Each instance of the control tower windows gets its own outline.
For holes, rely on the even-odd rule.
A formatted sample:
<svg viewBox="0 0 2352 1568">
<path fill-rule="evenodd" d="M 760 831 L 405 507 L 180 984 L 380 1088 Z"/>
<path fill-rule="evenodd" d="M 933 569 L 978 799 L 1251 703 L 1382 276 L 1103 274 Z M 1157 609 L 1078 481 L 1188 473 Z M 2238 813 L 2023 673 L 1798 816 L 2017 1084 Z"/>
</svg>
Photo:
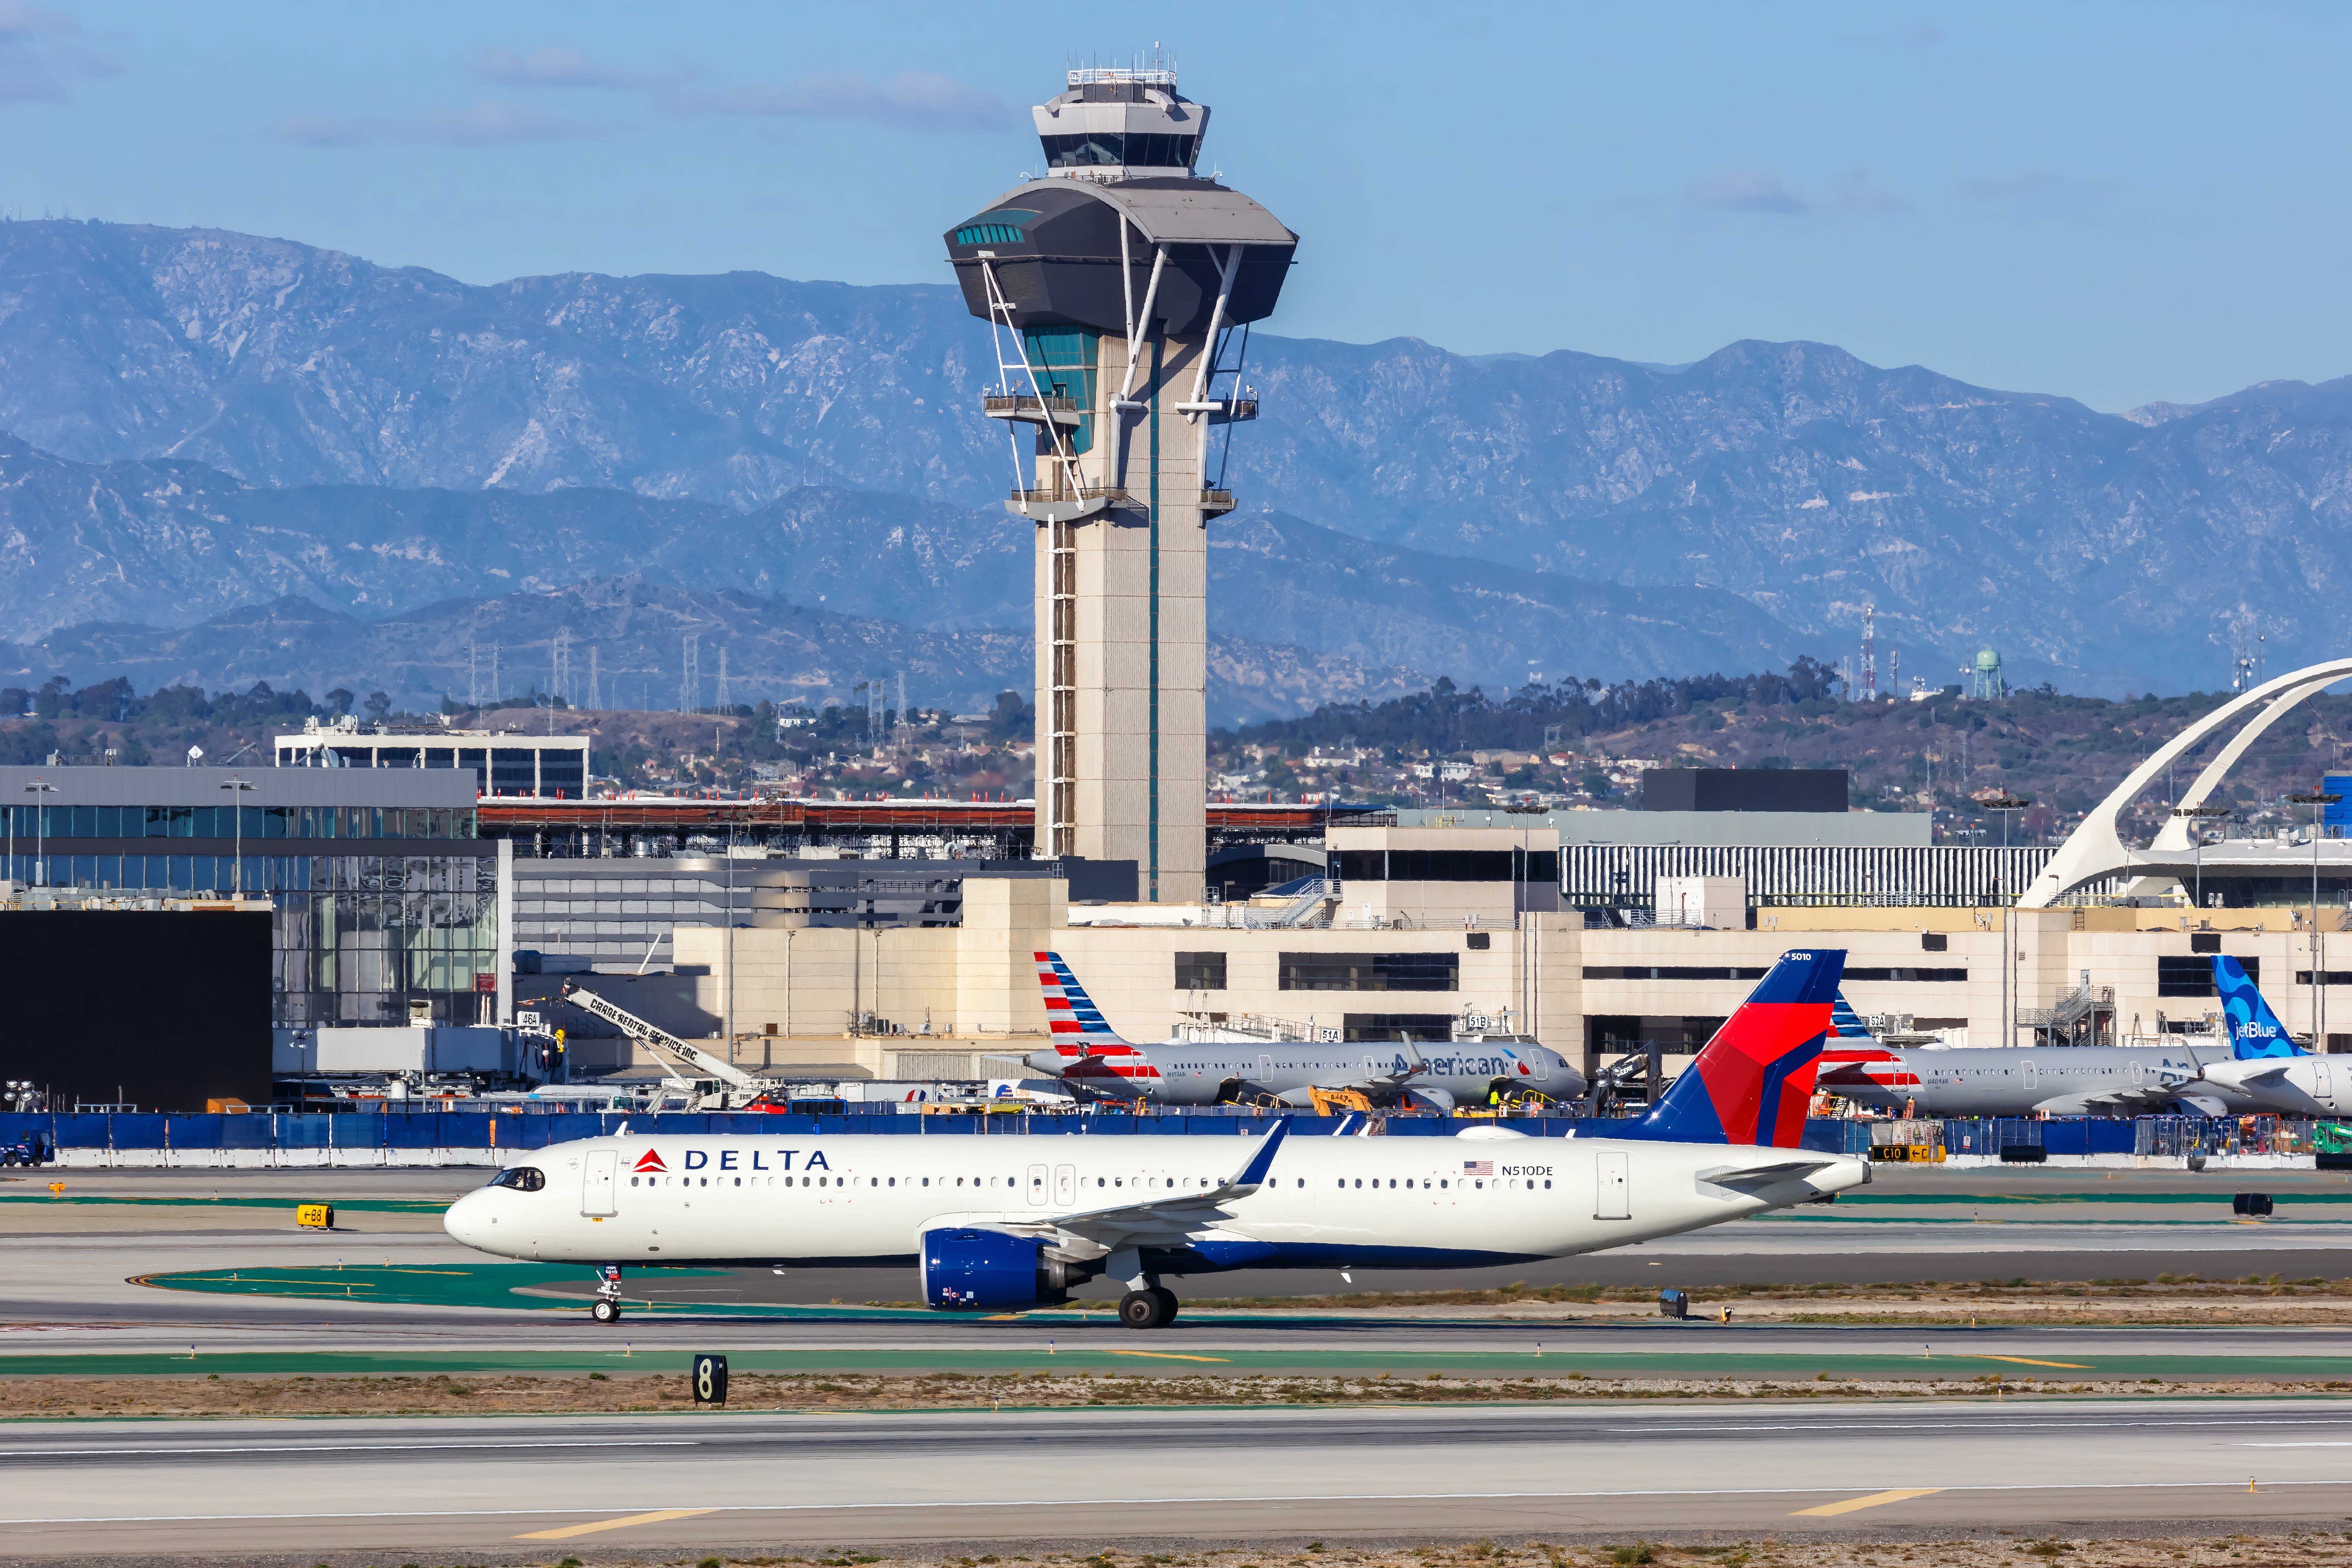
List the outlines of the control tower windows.
<svg viewBox="0 0 2352 1568">
<path fill-rule="evenodd" d="M 982 215 L 954 232 L 953 240 L 957 245 L 1016 245 L 1025 240 L 1022 226 L 1039 216 L 1035 211 L 1022 209 L 997 209 Z"/>
<path fill-rule="evenodd" d="M 1072 453 L 1081 455 L 1090 450 L 1093 434 L 1099 333 L 1079 329 L 1024 329 L 1021 333 L 1024 356 L 1034 373 L 1038 388 L 1048 398 L 1070 398 L 1084 416 L 1067 437 Z"/>
<path fill-rule="evenodd" d="M 1196 159 L 1199 137 L 1192 134 L 1099 132 L 1042 136 L 1041 140 L 1050 168 L 1114 166 L 1191 168 Z"/>
</svg>

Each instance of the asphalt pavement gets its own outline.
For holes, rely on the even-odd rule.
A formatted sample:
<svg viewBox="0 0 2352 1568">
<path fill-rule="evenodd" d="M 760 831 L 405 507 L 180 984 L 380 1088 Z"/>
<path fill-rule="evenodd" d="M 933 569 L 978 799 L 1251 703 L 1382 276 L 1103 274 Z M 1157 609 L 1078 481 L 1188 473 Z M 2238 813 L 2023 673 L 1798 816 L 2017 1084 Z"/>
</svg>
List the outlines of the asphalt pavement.
<svg viewBox="0 0 2352 1568">
<path fill-rule="evenodd" d="M 2187 1521 L 2201 1531 L 2236 1521 L 2341 1521 L 2352 1508 L 2352 1407 L 2302 1402 L 2082 1403 L 1924 1403 L 1828 1408 L 1758 1403 L 1643 1408 L 1499 1406 L 787 1415 L 740 1411 L 641 1417 L 16 1424 L 0 1432 L 0 1463 L 15 1483 L 0 1550 L 5 1556 L 526 1550 L 557 1542 L 642 1551 L 795 1552 L 840 1541 L 877 1548 L 1049 1541 L 1063 1552 L 1097 1543 L 1482 1535 L 1738 1537 L 1813 1530 L 1877 1537 L 1994 1526 L 2033 1531 Z"/>
</svg>

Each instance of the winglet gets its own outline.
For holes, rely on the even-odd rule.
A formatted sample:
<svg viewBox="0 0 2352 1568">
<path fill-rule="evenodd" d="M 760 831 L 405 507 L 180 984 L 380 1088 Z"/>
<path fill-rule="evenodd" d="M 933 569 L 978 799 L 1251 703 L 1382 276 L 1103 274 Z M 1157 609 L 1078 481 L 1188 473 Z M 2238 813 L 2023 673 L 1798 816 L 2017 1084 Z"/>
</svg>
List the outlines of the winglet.
<svg viewBox="0 0 2352 1568">
<path fill-rule="evenodd" d="M 1287 1134 L 1292 1122 L 1286 1116 L 1275 1123 L 1244 1168 L 1226 1184 L 1229 1189 L 1253 1191 L 1264 1184 L 1279 1147 Z"/>
</svg>

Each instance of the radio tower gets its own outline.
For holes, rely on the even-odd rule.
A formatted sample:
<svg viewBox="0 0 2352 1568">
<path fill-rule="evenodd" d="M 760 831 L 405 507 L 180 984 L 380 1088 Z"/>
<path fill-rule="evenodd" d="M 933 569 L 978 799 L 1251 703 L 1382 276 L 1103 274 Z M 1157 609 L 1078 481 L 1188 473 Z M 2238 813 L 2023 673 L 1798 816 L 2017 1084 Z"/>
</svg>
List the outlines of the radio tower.
<svg viewBox="0 0 2352 1568">
<path fill-rule="evenodd" d="M 683 635 L 681 682 L 677 711 L 692 712 L 699 691 L 698 658 L 698 634 L 688 633 Z"/>
<path fill-rule="evenodd" d="M 602 701 L 598 649 L 597 645 L 592 644 L 589 649 L 589 667 L 586 705 L 590 710 L 602 710 Z"/>
<path fill-rule="evenodd" d="M 1202 897 L 1205 866 L 1205 525 L 1235 506 L 1221 473 L 1233 425 L 1255 418 L 1256 401 L 1242 379 L 1248 325 L 1273 313 L 1298 238 L 1256 202 L 1196 173 L 1210 110 L 1179 94 L 1176 71 L 1156 58 L 1149 67 L 1070 69 L 1064 92 L 1033 110 L 1046 169 L 946 233 L 946 246 L 970 313 L 991 323 L 1000 375 L 982 411 L 1032 434 L 1013 438 L 1013 511 L 1036 523 L 1036 854 L 1130 861 L 1144 900 L 1187 903 Z"/>
<path fill-rule="evenodd" d="M 1865 604 L 1862 646 L 1861 683 L 1863 700 L 1868 702 L 1876 700 L 1876 675 L 1874 655 L 1874 604 Z"/>
<path fill-rule="evenodd" d="M 730 696 L 727 649 L 723 647 L 719 649 L 715 698 L 716 707 L 723 713 L 730 705 Z"/>
</svg>

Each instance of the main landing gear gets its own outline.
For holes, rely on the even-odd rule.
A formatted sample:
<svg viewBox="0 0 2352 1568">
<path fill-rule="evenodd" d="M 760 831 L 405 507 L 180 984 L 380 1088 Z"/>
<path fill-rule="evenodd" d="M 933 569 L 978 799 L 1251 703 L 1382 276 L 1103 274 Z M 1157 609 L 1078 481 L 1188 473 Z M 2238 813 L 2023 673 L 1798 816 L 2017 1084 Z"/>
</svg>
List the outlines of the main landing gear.
<svg viewBox="0 0 2352 1568">
<path fill-rule="evenodd" d="M 601 1266 L 598 1271 L 599 1282 L 592 1309 L 592 1316 L 598 1324 L 611 1325 L 620 1321 L 622 1314 L 620 1297 L 622 1267 L 615 1264 Z"/>
<path fill-rule="evenodd" d="M 1135 1330 L 1152 1330 L 1169 1326 L 1178 1315 L 1180 1304 L 1173 1292 L 1162 1287 L 1153 1286 L 1144 1289 L 1129 1290 L 1119 1302 L 1119 1317 L 1123 1325 Z"/>
</svg>

